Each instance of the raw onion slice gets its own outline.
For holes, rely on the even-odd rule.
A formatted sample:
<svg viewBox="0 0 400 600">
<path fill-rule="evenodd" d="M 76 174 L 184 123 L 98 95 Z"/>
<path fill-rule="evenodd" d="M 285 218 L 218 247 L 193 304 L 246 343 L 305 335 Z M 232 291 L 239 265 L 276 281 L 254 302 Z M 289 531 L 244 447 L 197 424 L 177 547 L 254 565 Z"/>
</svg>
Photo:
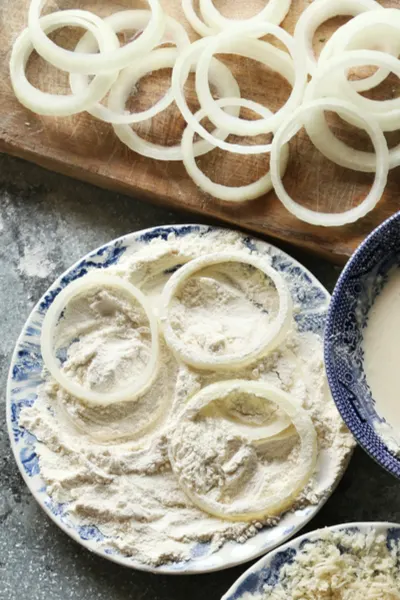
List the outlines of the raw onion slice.
<svg viewBox="0 0 400 600">
<path fill-rule="evenodd" d="M 181 146 L 182 150 L 183 163 L 188 174 L 193 180 L 204 192 L 208 193 L 214 197 L 229 202 L 241 202 L 251 200 L 269 192 L 273 188 L 272 184 L 271 177 L 269 172 L 253 183 L 244 186 L 234 187 L 215 183 L 204 174 L 199 168 L 196 163 L 194 153 L 194 131 L 188 125 L 182 137 L 182 142 Z M 217 101 L 218 106 L 246 106 L 246 100 L 230 98 L 225 98 Z M 283 177 L 287 166 L 289 155 L 287 144 L 281 153 L 281 177 Z M 194 115 L 199 121 L 207 115 L 203 108 Z"/>
<path fill-rule="evenodd" d="M 334 17 L 344 15 L 355 16 L 367 11 L 374 11 L 377 9 L 384 9 L 374 0 L 318 0 L 317 2 L 313 2 L 303 11 L 298 20 L 295 28 L 294 37 L 298 45 L 305 49 L 309 74 L 313 75 L 317 67 L 317 61 L 313 49 L 313 39 L 316 31 L 324 22 Z M 365 85 L 368 85 L 365 89 L 369 89 L 367 80 L 363 80 Z M 339 28 L 339 32 L 343 28 Z"/>
<path fill-rule="evenodd" d="M 248 146 L 226 142 L 217 138 L 215 134 L 210 134 L 197 120 L 189 108 L 184 93 L 184 85 L 190 71 L 196 64 L 199 55 L 209 42 L 209 38 L 195 42 L 180 54 L 175 64 L 172 75 L 172 87 L 176 103 L 186 121 L 194 131 L 211 144 L 224 150 L 241 154 L 257 154 L 270 151 L 271 144 Z M 250 58 L 254 56 L 259 57 L 261 47 L 265 51 L 263 60 L 264 64 L 268 64 L 288 78 L 293 76 L 293 65 L 288 54 L 264 42 L 248 38 L 241 38 L 241 53 Z M 266 108 L 256 103 L 246 105 L 268 115 Z M 208 113 L 208 118 L 212 116 Z"/>
<path fill-rule="evenodd" d="M 290 292 L 283 277 L 262 258 L 256 256 L 232 252 L 225 252 L 205 255 L 193 260 L 181 267 L 173 274 L 164 287 L 161 297 L 160 319 L 162 324 L 165 341 L 172 351 L 185 363 L 195 368 L 215 371 L 242 367 L 250 364 L 259 357 L 266 354 L 276 347 L 285 337 L 292 322 L 292 304 Z M 245 352 L 238 354 L 214 355 L 192 351 L 184 342 L 180 340 L 169 320 L 169 313 L 172 300 L 184 283 L 195 274 L 209 266 L 229 263 L 235 262 L 251 266 L 259 270 L 272 281 L 279 296 L 279 310 L 277 315 L 263 334 L 260 342 L 252 347 L 248 347 Z"/>
<path fill-rule="evenodd" d="M 182 9 L 187 20 L 193 29 L 202 37 L 206 37 L 214 34 L 218 32 L 218 28 L 213 28 L 204 23 L 198 16 L 195 11 L 193 4 L 193 0 L 182 0 Z"/>
<path fill-rule="evenodd" d="M 109 92 L 108 106 L 113 112 L 123 113 L 126 102 L 130 95 L 132 88 L 142 76 L 157 69 L 173 67 L 179 54 L 176 48 L 161 48 L 153 51 L 129 69 L 124 70 Z M 147 157 L 165 161 L 183 161 L 181 145 L 164 146 L 147 141 L 142 138 L 128 125 L 118 125 L 113 125 L 115 133 L 122 142 L 135 152 Z M 240 91 L 237 83 L 230 70 L 222 63 L 215 59 L 213 62 L 210 77 L 220 96 L 236 97 L 240 96 Z M 198 140 L 194 145 L 194 156 L 204 155 L 215 147 L 206 140 Z M 215 130 L 214 135 L 225 139 L 230 132 Z M 237 114 L 240 109 L 233 106 L 232 111 Z"/>
<path fill-rule="evenodd" d="M 10 60 L 10 76 L 14 92 L 19 101 L 27 108 L 38 114 L 54 116 L 67 116 L 90 109 L 94 104 L 102 99 L 107 93 L 117 77 L 118 73 L 111 73 L 95 76 L 91 82 L 83 89 L 72 95 L 52 94 L 37 89 L 28 81 L 25 71 L 27 62 L 34 49 L 31 42 L 29 29 L 25 29 L 14 43 Z M 108 51 L 119 47 L 119 42 L 117 36 L 103 20 L 97 17 L 92 23 L 87 21 L 80 16 L 80 11 L 68 10 L 53 13 L 41 18 L 40 25 L 44 32 L 49 33 L 64 26 L 78 26 L 90 30 L 102 51 Z"/>
<path fill-rule="evenodd" d="M 399 30 L 400 11 L 396 9 L 386 9 L 384 10 L 375 10 L 361 13 L 336 31 L 324 46 L 318 60 L 318 66 L 322 65 L 326 60 L 347 50 L 362 49 L 380 50 L 398 57 L 400 51 Z M 349 85 L 359 92 L 367 91 L 379 85 L 388 76 L 389 71 L 385 69 L 378 69 L 374 74 L 364 79 L 349 81 Z"/>
<path fill-rule="evenodd" d="M 329 226 L 339 226 L 354 222 L 364 216 L 374 208 L 383 194 L 387 180 L 389 161 L 389 154 L 386 140 L 380 128 L 372 118 L 348 102 L 334 98 L 324 98 L 303 104 L 285 122 L 274 136 L 271 153 L 270 172 L 275 192 L 286 208 L 294 215 L 301 220 L 314 225 Z M 361 204 L 347 211 L 340 213 L 320 213 L 300 205 L 289 196 L 284 188 L 280 174 L 279 164 L 281 149 L 302 127 L 305 121 L 309 122 L 315 113 L 323 112 L 325 110 L 336 112 L 339 116 L 348 120 L 356 120 L 359 125 L 363 127 L 370 137 L 374 146 L 376 161 L 375 178 L 370 192 Z"/>
<path fill-rule="evenodd" d="M 169 443 L 169 457 L 173 471 L 177 478 L 180 486 L 195 505 L 202 510 L 214 516 L 224 519 L 235 520 L 253 520 L 276 515 L 290 507 L 297 496 L 308 482 L 316 467 L 317 449 L 317 435 L 311 419 L 307 412 L 291 399 L 289 395 L 278 388 L 265 382 L 258 382 L 243 380 L 233 380 L 216 383 L 204 388 L 191 399 L 188 406 L 180 415 L 171 435 Z M 296 467 L 289 478 L 280 480 L 280 489 L 272 493 L 262 480 L 252 493 L 251 498 L 239 499 L 230 503 L 221 501 L 215 497 L 218 489 L 212 488 L 208 494 L 201 494 L 187 480 L 179 464 L 183 452 L 182 441 L 185 430 L 185 423 L 199 419 L 199 412 L 215 401 L 225 397 L 232 392 L 248 393 L 273 402 L 288 415 L 299 437 L 300 444 Z"/>
<path fill-rule="evenodd" d="M 172 90 L 168 90 L 164 97 L 159 100 L 154 106 L 147 110 L 132 114 L 122 114 L 116 113 L 100 103 L 97 104 L 88 111 L 92 116 L 109 123 L 120 124 L 128 124 L 141 122 L 152 117 L 166 109 L 174 100 Z M 141 30 L 145 28 L 151 19 L 151 12 L 143 10 L 129 10 L 115 13 L 104 19 L 113 29 L 117 33 L 126 30 Z M 186 31 L 180 23 L 171 17 L 166 17 L 166 26 L 163 41 L 176 44 L 176 48 L 180 50 L 189 45 L 190 41 Z M 70 73 L 70 84 L 71 88 L 74 93 L 80 93 L 84 91 L 89 84 L 89 76 L 77 73 Z M 76 46 L 75 51 L 89 53 L 96 51 L 96 41 L 90 34 L 86 34 L 81 39 Z"/>
<path fill-rule="evenodd" d="M 340 55 L 331 58 L 320 65 L 306 90 L 305 101 L 320 97 L 327 97 L 339 94 L 345 101 L 350 101 L 362 111 L 368 113 L 370 117 L 378 123 L 383 131 L 394 131 L 400 128 L 400 98 L 378 101 L 368 99 L 359 95 L 350 85 L 344 74 L 348 68 L 369 65 L 386 68 L 400 77 L 400 60 L 391 55 L 376 51 L 364 50 L 349 50 Z M 352 118 L 348 117 L 343 117 L 352 125 L 359 127 L 359 121 L 356 117 Z"/>
<path fill-rule="evenodd" d="M 307 81 L 307 75 L 304 62 L 301 53 L 297 53 L 293 38 L 286 31 L 275 25 L 266 23 L 261 25 L 245 26 L 244 33 L 230 32 L 223 32 L 210 39 L 197 60 L 196 79 L 196 90 L 201 107 L 206 111 L 209 118 L 216 126 L 225 128 L 234 134 L 244 136 L 274 132 L 285 117 L 301 103 Z M 274 115 L 253 121 L 244 120 L 240 118 L 229 115 L 217 106 L 210 90 L 208 73 L 210 62 L 214 54 L 218 52 L 238 54 L 259 60 L 269 66 L 268 56 L 272 45 L 257 41 L 253 42 L 253 53 L 246 51 L 250 41 L 245 36 L 251 33 L 258 33 L 264 35 L 272 35 L 285 45 L 289 51 L 292 58 L 295 76 L 292 92 L 286 103 Z M 258 112 L 263 111 L 265 107 L 260 104 Z M 197 132 L 202 135 L 198 127 Z M 262 58 L 264 52 L 266 58 Z"/>
<path fill-rule="evenodd" d="M 368 112 L 369 117 L 379 124 L 383 131 L 394 131 L 400 128 L 400 98 L 379 101 L 366 98 L 357 93 L 348 82 L 345 73 L 350 68 L 368 65 L 385 68 L 400 77 L 400 59 L 382 52 L 367 50 L 349 50 L 324 62 L 316 71 L 312 80 L 308 86 L 305 95 L 306 99 L 324 96 L 339 96 L 357 106 L 362 112 Z M 357 117 L 348 122 L 357 125 Z"/>
<path fill-rule="evenodd" d="M 240 29 L 244 25 L 254 24 L 258 25 L 264 21 L 278 25 L 284 20 L 290 8 L 292 0 L 269 0 L 264 8 L 257 14 L 252 17 L 241 19 L 230 18 L 224 17 L 218 9 L 214 5 L 212 0 L 200 0 L 200 11 L 205 22 L 212 28 L 219 30 L 231 29 L 235 27 Z"/>
<path fill-rule="evenodd" d="M 42 326 L 41 335 L 41 351 L 44 363 L 52 376 L 68 393 L 88 404 L 104 406 L 118 402 L 131 401 L 146 391 L 152 383 L 158 368 L 159 350 L 158 323 L 150 308 L 148 300 L 140 290 L 128 282 L 118 277 L 99 272 L 93 272 L 72 282 L 56 296 L 46 313 Z M 87 388 L 65 375 L 54 353 L 54 337 L 56 325 L 66 306 L 72 299 L 93 289 L 103 289 L 109 287 L 119 290 L 141 305 L 149 322 L 151 338 L 151 357 L 141 375 L 131 384 L 118 391 L 102 393 Z"/>
<path fill-rule="evenodd" d="M 149 52 L 161 41 L 165 28 L 165 17 L 158 0 L 148 0 L 153 15 L 146 28 L 141 35 L 121 48 L 106 51 L 94 54 L 65 50 L 57 45 L 47 37 L 40 24 L 40 15 L 42 7 L 46 0 L 31 0 L 28 15 L 28 25 L 31 41 L 37 52 L 52 65 L 69 72 L 88 74 L 104 74 L 127 67 L 136 59 L 141 59 L 143 55 Z M 87 21 L 96 24 L 98 17 L 87 10 L 78 10 L 79 15 Z"/>
<path fill-rule="evenodd" d="M 328 125 L 324 111 L 316 111 L 311 118 L 304 119 L 304 127 L 313 145 L 327 158 L 333 162 L 345 168 L 363 172 L 375 172 L 376 166 L 376 160 L 375 153 L 358 150 L 351 147 L 337 137 Z M 306 91 L 305 98 L 308 101 L 316 99 L 324 89 L 324 80 L 330 80 L 333 70 L 338 67 L 331 67 L 332 63 L 331 58 L 320 65 L 313 79 L 308 86 Z M 400 144 L 389 150 L 389 169 L 392 169 L 400 165 Z M 363 128 L 363 124 L 358 122 L 358 119 L 351 119 L 345 118 L 354 125 Z M 373 13 L 367 13 L 368 16 Z M 379 71 L 383 72 L 384 68 Z M 341 62 L 341 58 L 337 59 Z"/>
</svg>

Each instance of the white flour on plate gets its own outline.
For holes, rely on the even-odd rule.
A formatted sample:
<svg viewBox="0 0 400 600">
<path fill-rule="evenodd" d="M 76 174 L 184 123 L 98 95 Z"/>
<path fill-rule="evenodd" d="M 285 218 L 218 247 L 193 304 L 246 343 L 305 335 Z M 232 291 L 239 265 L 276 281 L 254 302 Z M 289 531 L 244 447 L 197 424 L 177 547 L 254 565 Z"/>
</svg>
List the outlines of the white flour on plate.
<svg viewBox="0 0 400 600">
<path fill-rule="evenodd" d="M 230 540 L 243 542 L 256 534 L 263 525 L 276 523 L 279 517 L 272 517 L 262 522 L 232 522 L 212 517 L 194 506 L 177 484 L 168 459 L 168 433 L 180 411 L 195 393 L 209 383 L 234 378 L 268 381 L 288 392 L 309 411 L 318 435 L 319 459 L 317 471 L 295 502 L 294 508 L 318 503 L 329 491 L 353 448 L 353 440 L 345 427 L 327 390 L 321 338 L 311 333 L 299 333 L 293 321 L 293 327 L 278 349 L 245 369 L 223 372 L 197 371 L 179 363 L 161 340 L 162 358 L 157 376 L 148 392 L 138 400 L 116 404 L 106 408 L 88 407 L 59 388 L 48 376 L 33 407 L 22 411 L 20 423 L 37 437 L 41 473 L 49 494 L 55 501 L 68 504 L 69 513 L 83 524 L 96 525 L 106 537 L 104 544 L 142 563 L 157 565 L 172 561 L 186 560 L 202 552 L 202 544 L 209 543 L 214 551 Z M 150 342 L 149 329 L 142 309 L 107 289 L 75 300 L 69 305 L 58 327 L 56 342 L 60 352 L 66 354 L 64 368 L 70 376 L 97 391 L 116 390 L 142 369 L 148 357 Z M 173 311 L 186 343 L 219 355 L 239 350 L 260 336 L 278 307 L 276 291 L 256 269 L 242 265 L 229 264 L 206 269 L 188 282 L 173 303 Z M 210 252 L 231 251 L 249 252 L 239 235 L 232 232 L 216 232 L 206 237 L 196 234 L 153 241 L 137 252 L 128 251 L 109 272 L 128 279 L 147 295 L 155 313 L 160 292 L 173 269 L 193 258 Z M 225 405 L 229 420 L 224 418 L 207 432 L 210 445 L 219 455 L 219 467 L 235 482 L 248 482 L 261 472 L 254 466 L 259 459 L 279 466 L 279 478 L 291 478 L 291 472 L 282 456 L 282 446 L 276 443 L 254 453 L 248 444 L 237 453 L 230 447 L 227 452 L 224 426 L 233 418 L 249 425 L 267 423 L 271 412 L 254 403 Z M 197 483 L 205 488 L 216 483 L 204 457 L 197 475 Z M 193 439 L 193 450 L 199 441 Z"/>
</svg>

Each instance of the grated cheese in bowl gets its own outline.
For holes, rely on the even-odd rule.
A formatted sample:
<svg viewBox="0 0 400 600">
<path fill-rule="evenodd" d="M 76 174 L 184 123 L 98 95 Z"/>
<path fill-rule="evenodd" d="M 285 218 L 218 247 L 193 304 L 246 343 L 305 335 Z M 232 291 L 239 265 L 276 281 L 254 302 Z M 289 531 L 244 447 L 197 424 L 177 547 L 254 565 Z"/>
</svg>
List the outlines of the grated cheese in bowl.
<svg viewBox="0 0 400 600">
<path fill-rule="evenodd" d="M 307 540 L 301 545 L 293 562 L 285 564 L 280 571 L 280 582 L 274 586 L 265 585 L 262 600 L 400 600 L 400 540 L 387 540 L 386 535 L 378 534 L 372 530 L 368 533 L 355 532 L 350 530 L 333 531 L 328 529 L 322 531 L 319 538 L 315 541 Z"/>
</svg>

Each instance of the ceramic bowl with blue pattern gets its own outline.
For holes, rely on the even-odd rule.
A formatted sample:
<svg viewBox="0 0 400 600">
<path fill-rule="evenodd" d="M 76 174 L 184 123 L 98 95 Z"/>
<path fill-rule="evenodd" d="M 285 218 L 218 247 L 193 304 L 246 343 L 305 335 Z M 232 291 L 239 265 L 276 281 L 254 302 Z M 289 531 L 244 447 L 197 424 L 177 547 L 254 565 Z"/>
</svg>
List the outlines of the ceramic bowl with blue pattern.
<svg viewBox="0 0 400 600">
<path fill-rule="evenodd" d="M 371 233 L 355 252 L 343 271 L 334 290 L 326 325 L 325 340 L 325 362 L 328 380 L 333 398 L 345 422 L 359 443 L 373 459 L 396 477 L 400 478 L 400 458 L 391 452 L 376 431 L 376 427 L 385 422 L 372 396 L 364 371 L 363 332 L 368 322 L 368 314 L 374 302 L 386 283 L 393 268 L 400 267 L 400 212 L 398 212 Z"/>
<path fill-rule="evenodd" d="M 338 525 L 311 532 L 294 539 L 261 559 L 242 575 L 222 598 L 221 600 L 260 600 L 265 597 L 264 588 L 267 585 L 272 588 L 280 583 L 282 568 L 286 565 L 293 563 L 298 552 L 306 542 L 316 542 L 321 536 L 321 531 L 346 532 L 367 534 L 372 531 L 385 536 L 389 548 L 392 540 L 399 544 L 400 538 L 400 525 L 389 523 L 351 523 Z"/>
<path fill-rule="evenodd" d="M 157 237 L 165 239 L 172 233 L 179 237 L 194 233 L 200 236 L 212 235 L 216 228 L 200 225 L 183 225 L 159 227 L 133 233 L 115 240 L 90 253 L 60 276 L 43 296 L 31 313 L 17 342 L 13 357 L 8 381 L 7 404 L 8 425 L 11 442 L 15 457 L 25 482 L 40 505 L 55 523 L 80 544 L 102 556 L 126 566 L 158 573 L 194 573 L 214 571 L 233 566 L 258 557 L 287 540 L 312 519 L 326 501 L 326 497 L 318 505 L 305 507 L 285 515 L 276 526 L 263 528 L 255 536 L 243 543 L 231 541 L 222 546 L 218 551 L 212 551 L 210 544 L 200 544 L 194 549 L 192 558 L 186 562 L 174 563 L 153 567 L 141 563 L 133 557 L 126 557 L 107 545 L 107 539 L 95 525 L 83 525 L 70 516 L 66 504 L 58 504 L 47 494 L 46 487 L 40 473 L 40 467 L 36 451 L 37 439 L 18 424 L 22 408 L 35 404 L 38 388 L 42 383 L 43 363 L 40 350 L 40 338 L 42 322 L 48 308 L 58 293 L 71 282 L 92 270 L 117 264 L 126 251 L 133 252 L 138 251 Z M 279 271 L 288 283 L 295 304 L 299 307 L 295 317 L 301 331 L 312 331 L 322 338 L 330 297 L 328 293 L 310 272 L 284 252 L 262 241 L 243 235 L 242 240 L 244 246 L 270 257 L 272 266 Z M 342 472 L 337 474 L 335 485 L 340 480 Z"/>
</svg>

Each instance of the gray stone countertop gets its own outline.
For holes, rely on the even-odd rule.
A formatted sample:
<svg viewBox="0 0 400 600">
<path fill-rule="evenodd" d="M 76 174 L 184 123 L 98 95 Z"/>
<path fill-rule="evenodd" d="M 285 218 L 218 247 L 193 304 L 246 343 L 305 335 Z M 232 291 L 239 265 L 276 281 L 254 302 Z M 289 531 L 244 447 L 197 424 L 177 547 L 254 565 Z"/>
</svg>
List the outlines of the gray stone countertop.
<svg viewBox="0 0 400 600">
<path fill-rule="evenodd" d="M 0 408 L 0 600 L 201 600 L 218 600 L 249 564 L 217 573 L 197 576 L 158 576 L 127 569 L 92 554 L 73 541 L 45 516 L 29 492 L 20 475 L 11 453 L 5 421 L 5 394 L 8 369 L 15 342 L 28 315 L 37 300 L 57 276 L 80 257 L 101 244 L 129 232 L 157 225 L 190 222 L 199 220 L 187 213 L 173 212 L 136 200 L 99 189 L 46 171 L 22 161 L 0 155 L 0 286 L 2 314 L 0 322 L 0 370 L 2 397 Z M 312 529 L 331 524 L 356 521 L 400 521 L 400 483 L 375 464 L 361 449 L 357 449 L 348 469 L 336 491 L 307 529 Z M 323 261 L 292 250 L 292 254 L 306 265 L 331 292 L 340 270 Z"/>
</svg>

